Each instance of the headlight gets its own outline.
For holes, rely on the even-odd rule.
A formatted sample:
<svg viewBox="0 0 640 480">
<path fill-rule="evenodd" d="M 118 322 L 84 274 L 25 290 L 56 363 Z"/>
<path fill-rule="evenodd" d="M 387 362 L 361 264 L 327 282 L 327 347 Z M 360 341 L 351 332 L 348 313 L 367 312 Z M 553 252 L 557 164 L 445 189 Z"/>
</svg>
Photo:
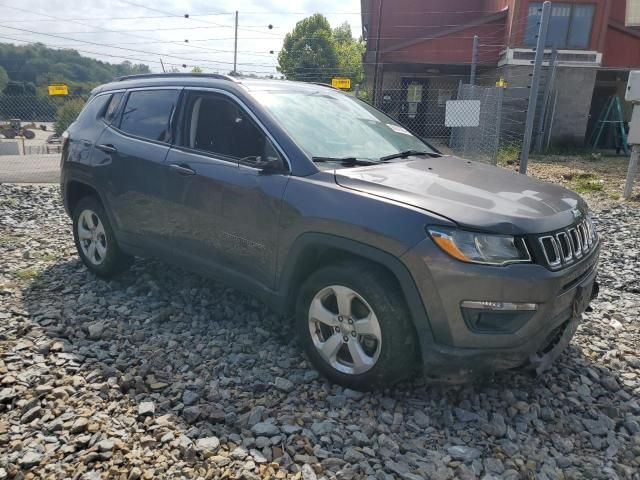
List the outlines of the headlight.
<svg viewBox="0 0 640 480">
<path fill-rule="evenodd" d="M 530 262 L 531 258 L 523 239 L 507 235 L 497 235 L 472 232 L 445 227 L 428 227 L 428 231 L 431 237 L 440 248 L 453 257 L 464 262 L 492 265 L 504 265 L 514 263 Z"/>
</svg>

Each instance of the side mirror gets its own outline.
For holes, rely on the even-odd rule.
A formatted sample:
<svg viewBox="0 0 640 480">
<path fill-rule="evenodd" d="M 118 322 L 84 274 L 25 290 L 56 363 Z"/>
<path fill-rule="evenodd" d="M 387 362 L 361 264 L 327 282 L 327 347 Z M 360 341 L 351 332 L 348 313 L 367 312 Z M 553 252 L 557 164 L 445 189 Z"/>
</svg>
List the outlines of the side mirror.
<svg viewBox="0 0 640 480">
<path fill-rule="evenodd" d="M 263 173 L 281 173 L 284 169 L 284 165 L 280 157 L 276 156 L 269 156 L 263 160 L 260 158 L 256 163 L 256 167 L 260 168 Z"/>
</svg>

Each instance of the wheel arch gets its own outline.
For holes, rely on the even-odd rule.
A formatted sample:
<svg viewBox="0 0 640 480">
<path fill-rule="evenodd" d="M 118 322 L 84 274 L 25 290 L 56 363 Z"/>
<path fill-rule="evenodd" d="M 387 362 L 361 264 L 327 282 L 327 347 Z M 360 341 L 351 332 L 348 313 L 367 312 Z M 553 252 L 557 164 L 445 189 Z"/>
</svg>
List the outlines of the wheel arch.
<svg viewBox="0 0 640 480">
<path fill-rule="evenodd" d="M 87 196 L 95 196 L 104 208 L 105 205 L 97 189 L 85 182 L 73 179 L 68 181 L 65 186 L 64 197 L 64 203 L 68 213 L 72 215 L 76 206 L 81 199 Z"/>
<path fill-rule="evenodd" d="M 412 276 L 402 262 L 395 256 L 377 248 L 351 239 L 322 233 L 306 233 L 297 238 L 288 254 L 286 262 L 282 269 L 278 284 L 281 301 L 280 309 L 289 314 L 293 314 L 296 301 L 300 287 L 306 277 L 321 266 L 347 259 L 366 260 L 382 268 L 392 276 L 399 287 L 411 315 L 411 321 L 416 331 L 421 349 L 433 342 L 433 336 L 427 312 Z"/>
</svg>

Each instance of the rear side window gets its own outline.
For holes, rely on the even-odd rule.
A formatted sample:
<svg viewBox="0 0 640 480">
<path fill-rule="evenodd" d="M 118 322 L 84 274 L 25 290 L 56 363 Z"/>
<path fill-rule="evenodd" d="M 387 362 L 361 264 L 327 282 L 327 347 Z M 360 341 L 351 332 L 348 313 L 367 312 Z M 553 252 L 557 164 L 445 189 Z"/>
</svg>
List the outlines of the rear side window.
<svg viewBox="0 0 640 480">
<path fill-rule="evenodd" d="M 125 92 L 118 92 L 113 94 L 110 101 L 105 113 L 104 118 L 105 121 L 110 124 L 115 120 L 115 117 Z"/>
<path fill-rule="evenodd" d="M 130 92 L 123 112 L 120 125 L 120 129 L 126 133 L 154 141 L 169 142 L 171 138 L 170 125 L 171 118 L 177 104 L 179 90 L 142 90 Z"/>
<path fill-rule="evenodd" d="M 99 95 L 90 100 L 85 106 L 75 121 L 74 128 L 86 128 L 94 125 L 95 121 L 100 118 L 106 106 L 111 97 L 108 93 L 103 95 Z"/>
</svg>

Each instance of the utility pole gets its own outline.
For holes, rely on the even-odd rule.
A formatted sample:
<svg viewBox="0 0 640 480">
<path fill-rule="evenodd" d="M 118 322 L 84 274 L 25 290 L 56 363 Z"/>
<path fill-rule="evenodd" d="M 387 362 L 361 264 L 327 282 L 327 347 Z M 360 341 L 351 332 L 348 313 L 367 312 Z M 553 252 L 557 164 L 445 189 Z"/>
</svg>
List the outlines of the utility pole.
<svg viewBox="0 0 640 480">
<path fill-rule="evenodd" d="M 163 73 L 167 73 L 166 72 L 161 56 L 160 59 L 161 66 Z"/>
<path fill-rule="evenodd" d="M 234 57 L 233 70 L 233 74 L 236 75 L 237 73 L 237 54 L 238 32 L 238 11 L 235 11 L 235 26 L 234 47 Z"/>
<path fill-rule="evenodd" d="M 519 173 L 526 175 L 533 131 L 539 87 L 541 69 L 544 56 L 548 29 L 551 11 L 551 2 L 546 0 L 543 4 L 541 19 L 538 36 L 529 98 L 527 112 L 525 128 L 521 154 Z"/>
<path fill-rule="evenodd" d="M 381 32 L 380 32 L 382 20 L 382 14 L 383 0 L 379 0 L 378 21 L 376 35 L 375 65 L 374 69 L 373 90 L 373 105 L 377 107 L 379 102 L 378 101 L 378 87 L 379 65 L 379 56 L 380 40 Z"/>
<path fill-rule="evenodd" d="M 471 63 L 470 84 L 475 86 L 476 76 L 476 72 L 478 60 L 479 39 L 478 35 L 474 35 L 473 41 L 473 45 Z"/>
</svg>

